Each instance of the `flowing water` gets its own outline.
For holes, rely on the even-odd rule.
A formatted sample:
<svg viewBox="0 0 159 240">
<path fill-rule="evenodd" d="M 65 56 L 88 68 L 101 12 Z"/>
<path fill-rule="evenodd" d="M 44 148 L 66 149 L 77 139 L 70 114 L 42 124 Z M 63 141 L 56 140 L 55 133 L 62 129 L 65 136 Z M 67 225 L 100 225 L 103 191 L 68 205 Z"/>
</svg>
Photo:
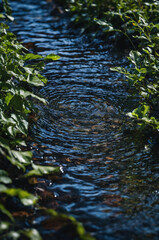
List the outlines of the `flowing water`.
<svg viewBox="0 0 159 240">
<path fill-rule="evenodd" d="M 12 29 L 30 50 L 36 53 L 44 55 L 53 53 L 61 56 L 59 61 L 47 63 L 44 73 L 48 80 L 48 84 L 39 90 L 40 94 L 48 100 L 48 106 L 38 105 L 40 117 L 32 130 L 34 137 L 32 144 L 35 162 L 55 166 L 61 166 L 61 176 L 51 180 L 42 179 L 43 185 L 36 190 L 43 188 L 55 197 L 47 200 L 46 205 L 55 209 L 73 216 L 78 220 L 83 223 L 86 229 L 99 240 L 136 239 L 158 239 L 159 233 L 159 167 L 158 158 L 152 154 L 146 141 L 136 139 L 126 131 L 126 119 L 123 113 L 132 109 L 133 101 L 128 98 L 127 87 L 118 74 L 111 72 L 110 67 L 124 63 L 124 59 L 109 51 L 109 46 L 99 43 L 91 44 L 77 33 L 68 28 L 68 19 L 57 14 L 51 17 L 49 5 L 43 0 L 39 1 L 23 0 L 11 2 L 15 19 Z M 35 226 L 40 224 L 40 217 L 34 221 Z"/>
</svg>

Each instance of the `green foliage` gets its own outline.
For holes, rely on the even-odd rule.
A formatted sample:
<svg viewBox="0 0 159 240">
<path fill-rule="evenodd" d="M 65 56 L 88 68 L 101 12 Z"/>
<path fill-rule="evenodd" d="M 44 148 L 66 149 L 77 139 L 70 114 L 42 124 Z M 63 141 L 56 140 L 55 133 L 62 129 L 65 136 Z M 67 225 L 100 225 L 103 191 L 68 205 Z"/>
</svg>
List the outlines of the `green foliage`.
<svg viewBox="0 0 159 240">
<path fill-rule="evenodd" d="M 36 165 L 32 163 L 32 166 L 33 170 L 30 170 L 26 175 L 25 173 L 25 177 L 39 176 L 50 175 L 48 174 L 58 173 L 60 172 L 60 168 L 58 167 L 44 166 Z"/>
<path fill-rule="evenodd" d="M 47 83 L 47 79 L 41 75 L 41 72 L 44 68 L 46 62 L 51 61 L 58 60 L 59 56 L 52 54 L 46 56 L 36 55 L 28 52 L 28 50 L 17 40 L 15 35 L 8 31 L 8 27 L 5 22 L 6 19 L 13 20 L 10 7 L 7 0 L 3 0 L 4 13 L 0 14 L 0 41 L 0 122 L 0 163 L 1 167 L 0 172 L 0 239 L 20 239 L 41 240 L 42 238 L 37 230 L 37 229 L 28 228 L 20 229 L 16 223 L 16 220 L 12 213 L 15 207 L 15 202 L 26 207 L 35 205 L 38 201 L 38 197 L 23 189 L 16 186 L 19 181 L 25 182 L 25 188 L 27 188 L 28 182 L 26 179 L 41 177 L 45 175 L 50 175 L 60 173 L 60 168 L 58 167 L 37 165 L 32 162 L 32 152 L 25 150 L 27 146 L 25 139 L 28 134 L 29 122 L 29 114 L 35 111 L 33 100 L 38 100 L 45 104 L 47 103 L 43 98 L 37 95 L 32 92 L 32 87 L 40 87 Z M 74 220 L 79 227 L 77 234 L 84 240 L 83 236 L 87 236 L 85 232 L 80 233 L 81 229 L 84 231 L 82 226 Z M 9 202 L 13 205 L 9 206 L 8 202 Z M 37 204 L 35 208 L 39 208 Z M 70 217 L 65 216 L 66 219 Z M 86 239 L 92 239 L 91 237 Z"/>
<path fill-rule="evenodd" d="M 144 129 L 147 126 L 151 126 L 155 130 L 159 130 L 159 118 L 158 114 L 159 108 L 158 101 L 159 103 L 159 79 L 158 81 L 159 73 L 159 63 L 158 59 L 159 45 L 159 25 L 155 23 L 146 21 L 146 17 L 139 14 L 139 19 L 137 22 L 128 17 L 128 21 L 132 24 L 135 34 L 132 36 L 139 41 L 138 47 L 138 51 L 136 50 L 130 51 L 128 59 L 130 63 L 129 67 L 126 69 L 118 67 L 111 69 L 121 73 L 125 75 L 128 80 L 130 85 L 134 87 L 134 93 L 138 95 L 140 98 L 139 106 L 133 112 L 128 114 L 128 116 L 135 118 L 140 121 L 139 125 Z"/>
<path fill-rule="evenodd" d="M 156 0 L 148 1 L 150 0 L 119 0 L 115 1 L 103 0 L 80 0 L 76 1 L 72 0 L 65 0 L 68 9 L 72 16 L 72 21 L 83 29 L 88 30 L 95 31 L 96 33 L 101 32 L 107 37 L 111 36 L 110 40 L 117 44 L 122 48 L 129 46 L 134 50 L 130 51 L 128 58 L 130 64 L 126 68 L 116 67 L 111 70 L 117 71 L 125 75 L 129 83 L 133 90 L 133 95 L 139 97 L 139 103 L 137 108 L 132 113 L 128 113 L 127 115 L 138 120 L 142 130 L 149 126 L 155 130 L 159 129 L 159 86 L 158 88 L 159 82 L 158 78 L 159 76 L 159 26 L 158 22 L 159 10 L 159 2 Z"/>
</svg>

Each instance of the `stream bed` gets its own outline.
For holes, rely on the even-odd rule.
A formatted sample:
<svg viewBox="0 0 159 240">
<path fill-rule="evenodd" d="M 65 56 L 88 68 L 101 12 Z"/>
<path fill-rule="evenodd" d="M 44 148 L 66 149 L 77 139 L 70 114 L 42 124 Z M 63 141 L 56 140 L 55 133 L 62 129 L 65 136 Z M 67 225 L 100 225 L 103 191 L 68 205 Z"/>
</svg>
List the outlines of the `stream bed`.
<svg viewBox="0 0 159 240">
<path fill-rule="evenodd" d="M 36 104 L 39 111 L 39 118 L 31 131 L 34 137 L 31 143 L 35 162 L 53 166 L 60 166 L 62 175 L 53 180 L 40 179 L 44 183 L 39 189 L 43 188 L 54 196 L 54 200 L 47 201 L 47 206 L 61 212 L 74 216 L 78 221 L 82 222 L 87 231 L 91 233 L 98 240 L 139 239 L 158 239 L 159 233 L 159 164 L 158 157 L 150 150 L 149 143 L 141 139 L 137 139 L 129 132 L 125 113 L 131 110 L 134 104 L 127 91 L 128 87 L 119 74 L 110 71 L 110 67 L 124 64 L 124 57 L 109 51 L 109 46 L 100 41 L 92 43 L 75 31 L 68 28 L 68 19 L 58 14 L 51 15 L 48 3 L 44 0 L 16 0 L 11 2 L 15 19 L 11 29 L 18 37 L 31 52 L 44 55 L 55 53 L 61 57 L 58 61 L 47 63 L 44 73 L 48 80 L 48 84 L 39 90 L 39 94 L 48 100 L 48 105 Z M 40 224 L 40 218 L 36 218 L 34 225 Z"/>
</svg>

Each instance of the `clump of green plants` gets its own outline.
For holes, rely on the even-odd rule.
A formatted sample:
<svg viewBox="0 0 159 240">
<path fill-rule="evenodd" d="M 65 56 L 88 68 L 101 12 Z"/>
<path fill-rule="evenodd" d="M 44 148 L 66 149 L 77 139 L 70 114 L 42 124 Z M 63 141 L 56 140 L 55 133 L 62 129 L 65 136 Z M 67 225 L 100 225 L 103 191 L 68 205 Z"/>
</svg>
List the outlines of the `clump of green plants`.
<svg viewBox="0 0 159 240">
<path fill-rule="evenodd" d="M 137 0 L 127 0 L 129 1 L 121 0 L 114 1 L 104 0 L 81 0 L 77 1 L 71 0 L 66 0 L 68 9 L 72 16 L 72 21 L 87 30 L 95 31 L 97 33 L 102 32 L 106 40 L 111 36 L 110 40 L 120 48 L 127 48 L 132 49 L 129 54 L 128 58 L 129 62 L 125 68 L 117 67 L 110 70 L 121 72 L 126 78 L 132 88 L 132 95 L 139 97 L 138 107 L 133 110 L 132 112 L 127 114 L 129 116 L 139 121 L 140 129 L 150 128 L 158 132 L 159 126 L 159 115 L 158 117 L 159 107 L 158 103 L 159 101 L 159 89 L 158 84 L 159 64 L 158 60 L 159 54 L 159 26 L 158 22 L 159 8 L 159 2 L 155 0 L 151 1 Z"/>
<path fill-rule="evenodd" d="M 24 224 L 16 220 L 14 212 L 17 209 L 29 211 L 34 211 L 41 207 L 37 205 L 39 197 L 30 192 L 29 179 L 46 175 L 58 174 L 60 171 L 59 167 L 36 165 L 32 159 L 32 152 L 27 150 L 26 136 L 28 136 L 29 120 L 29 116 L 35 111 L 34 102 L 36 100 L 40 101 L 44 104 L 46 104 L 45 99 L 33 93 L 33 88 L 41 87 L 48 81 L 41 73 L 47 61 L 59 60 L 59 56 L 52 54 L 44 57 L 40 55 L 36 55 L 28 52 L 28 50 L 17 40 L 15 35 L 10 32 L 6 20 L 14 21 L 11 15 L 11 9 L 8 4 L 7 0 L 3 0 L 3 7 L 4 11 L 0 15 L 0 239 L 34 239 L 41 240 L 42 238 L 37 229 L 25 226 L 25 222 Z M 45 208 L 43 211 L 48 214 L 52 214 L 52 218 L 63 221 L 63 218 L 69 222 L 64 224 L 66 225 L 71 223 L 73 228 L 75 229 L 76 235 L 80 240 L 94 239 L 87 235 L 82 225 L 80 224 L 73 218 L 53 212 L 47 212 L 50 210 Z"/>
<path fill-rule="evenodd" d="M 159 82 L 158 78 L 159 74 L 159 63 L 158 59 L 159 55 L 158 53 L 159 49 L 159 24 L 157 23 L 149 22 L 144 16 L 140 14 L 138 21 L 132 19 L 128 16 L 129 25 L 132 25 L 132 29 L 135 33 L 132 38 L 139 39 L 138 49 L 130 51 L 128 59 L 130 64 L 127 68 L 116 67 L 112 69 L 121 73 L 125 75 L 127 80 L 128 80 L 130 85 L 133 86 L 134 91 L 133 93 L 138 95 L 140 99 L 138 107 L 127 115 L 140 121 L 139 125 L 141 126 L 141 129 L 145 129 L 145 127 L 150 126 L 155 130 L 159 130 L 159 104 L 158 106 L 159 98 Z"/>
</svg>

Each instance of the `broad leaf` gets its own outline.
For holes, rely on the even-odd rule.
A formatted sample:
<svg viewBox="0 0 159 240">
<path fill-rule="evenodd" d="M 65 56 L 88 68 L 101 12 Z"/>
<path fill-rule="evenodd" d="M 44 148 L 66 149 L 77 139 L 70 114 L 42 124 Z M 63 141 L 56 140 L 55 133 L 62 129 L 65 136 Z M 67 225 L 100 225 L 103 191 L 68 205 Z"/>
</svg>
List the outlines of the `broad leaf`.
<svg viewBox="0 0 159 240">
<path fill-rule="evenodd" d="M 30 164 L 31 162 L 32 156 L 32 152 L 28 151 L 23 152 L 21 151 L 10 150 L 9 153 L 12 159 L 14 159 L 15 163 L 16 166 L 16 162 L 18 162 L 24 165 L 25 166 Z"/>
<path fill-rule="evenodd" d="M 60 168 L 59 167 L 43 166 L 32 164 L 33 170 L 29 171 L 25 176 L 25 177 L 38 176 L 48 175 L 51 174 L 58 173 L 60 172 Z"/>
<path fill-rule="evenodd" d="M 26 61 L 30 60 L 34 60 L 43 58 L 43 56 L 29 53 L 30 54 L 26 54 L 24 57 L 25 62 Z"/>
<path fill-rule="evenodd" d="M 21 189 L 13 188 L 7 188 L 5 189 L 0 189 L 0 192 L 12 197 L 18 197 L 22 204 L 26 206 L 33 205 L 36 203 L 37 199 L 37 197 L 36 197 L 32 194 L 31 194 L 28 192 Z"/>
<path fill-rule="evenodd" d="M 0 183 L 7 184 L 13 183 L 12 182 L 12 180 L 8 177 L 8 173 L 5 171 L 0 169 Z"/>
</svg>

